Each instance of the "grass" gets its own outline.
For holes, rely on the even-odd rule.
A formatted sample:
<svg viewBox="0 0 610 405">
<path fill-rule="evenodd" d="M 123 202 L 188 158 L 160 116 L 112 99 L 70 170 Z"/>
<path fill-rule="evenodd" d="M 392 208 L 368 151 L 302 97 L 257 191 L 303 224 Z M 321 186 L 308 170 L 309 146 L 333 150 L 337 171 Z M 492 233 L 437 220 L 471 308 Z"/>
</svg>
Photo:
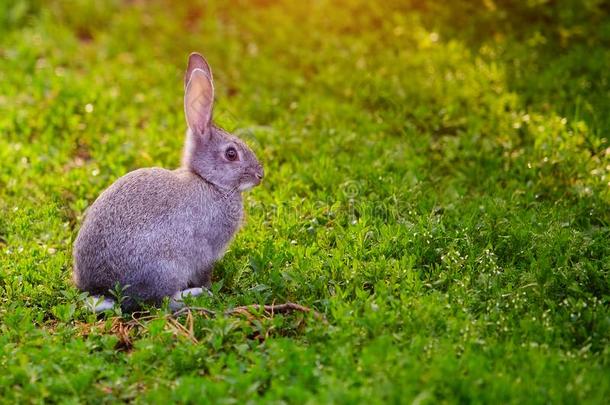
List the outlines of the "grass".
<svg viewBox="0 0 610 405">
<path fill-rule="evenodd" d="M 460 6 L 438 1 L 420 2 L 318 1 L 307 5 L 289 1 L 173 2 L 107 1 L 104 6 L 78 0 L 68 2 L 2 1 L 0 20 L 0 364 L 0 403 L 91 402 L 433 403 L 442 402 L 603 403 L 610 394 L 610 153 L 608 135 L 610 128 L 610 18 L 601 0 L 555 2 L 469 1 Z M 214 298 L 200 297 L 195 303 L 219 313 L 239 305 L 294 301 L 325 314 L 326 323 L 304 314 L 209 317 L 199 313 L 174 319 L 161 307 L 137 320 L 118 312 L 98 318 L 86 311 L 71 280 L 71 247 L 86 207 L 118 177 L 141 166 L 177 167 L 185 128 L 182 110 L 182 74 L 189 51 L 203 52 L 213 67 L 218 96 L 216 122 L 246 139 L 265 165 L 266 181 L 246 196 L 247 223 L 214 271 Z"/>
</svg>

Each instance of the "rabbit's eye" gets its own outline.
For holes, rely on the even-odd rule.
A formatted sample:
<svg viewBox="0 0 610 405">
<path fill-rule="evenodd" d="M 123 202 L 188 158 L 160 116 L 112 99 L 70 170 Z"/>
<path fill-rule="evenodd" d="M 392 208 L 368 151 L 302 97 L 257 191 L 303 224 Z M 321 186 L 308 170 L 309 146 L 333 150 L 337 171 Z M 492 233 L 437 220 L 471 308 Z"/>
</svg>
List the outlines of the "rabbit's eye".
<svg viewBox="0 0 610 405">
<path fill-rule="evenodd" d="M 235 148 L 233 147 L 229 147 L 225 152 L 225 156 L 227 160 L 232 161 L 234 161 L 238 159 L 238 154 Z"/>
</svg>

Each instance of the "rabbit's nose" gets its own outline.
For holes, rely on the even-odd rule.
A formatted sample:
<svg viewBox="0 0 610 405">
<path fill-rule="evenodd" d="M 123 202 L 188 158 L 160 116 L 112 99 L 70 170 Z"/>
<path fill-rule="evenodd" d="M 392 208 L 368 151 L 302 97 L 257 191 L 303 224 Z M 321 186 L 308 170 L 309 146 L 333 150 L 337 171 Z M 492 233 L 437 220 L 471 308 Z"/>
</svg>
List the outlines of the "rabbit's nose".
<svg viewBox="0 0 610 405">
<path fill-rule="evenodd" d="M 264 176 L 264 171 L 262 167 L 259 167 L 255 172 L 255 177 L 260 180 L 262 180 Z"/>
</svg>

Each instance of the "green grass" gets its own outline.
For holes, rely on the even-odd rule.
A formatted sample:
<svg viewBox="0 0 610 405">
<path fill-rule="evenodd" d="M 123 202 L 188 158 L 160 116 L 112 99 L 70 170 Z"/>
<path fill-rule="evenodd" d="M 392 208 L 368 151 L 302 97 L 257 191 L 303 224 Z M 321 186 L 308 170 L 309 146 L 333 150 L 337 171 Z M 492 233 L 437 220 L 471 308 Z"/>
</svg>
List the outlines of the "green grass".
<svg viewBox="0 0 610 405">
<path fill-rule="evenodd" d="M 0 402 L 134 402 L 273 403 L 500 403 L 603 403 L 610 395 L 610 71 L 610 17 L 602 1 L 471 1 L 459 6 L 436 2 L 317 1 L 307 5 L 290 1 L 172 2 L 108 1 L 103 8 L 88 1 L 0 1 L 0 7 L 0 281 Z M 265 165 L 266 181 L 246 196 L 247 223 L 215 270 L 214 297 L 197 299 L 197 304 L 218 311 L 249 303 L 298 302 L 325 314 L 327 324 L 301 314 L 270 317 L 181 317 L 177 322 L 192 328 L 192 336 L 180 330 L 162 307 L 136 323 L 127 315 L 109 314 L 99 319 L 85 310 L 71 281 L 71 247 L 86 207 L 114 180 L 137 167 L 177 167 L 186 124 L 182 112 L 182 76 L 188 52 L 201 51 L 213 66 L 218 96 L 216 122 L 246 139 Z"/>
</svg>

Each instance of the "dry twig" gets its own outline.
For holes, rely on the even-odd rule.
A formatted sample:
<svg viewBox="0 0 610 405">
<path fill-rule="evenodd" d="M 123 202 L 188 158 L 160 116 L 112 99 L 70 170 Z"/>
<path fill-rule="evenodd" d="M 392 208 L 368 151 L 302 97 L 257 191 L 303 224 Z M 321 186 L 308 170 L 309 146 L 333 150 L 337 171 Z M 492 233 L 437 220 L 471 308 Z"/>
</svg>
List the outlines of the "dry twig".
<svg viewBox="0 0 610 405">
<path fill-rule="evenodd" d="M 290 303 L 266 305 L 255 304 L 240 306 L 224 311 L 224 315 L 229 316 L 238 314 L 246 316 L 250 320 L 254 319 L 253 312 L 262 312 L 269 314 L 273 317 L 276 313 L 281 314 L 285 314 L 295 312 L 311 313 L 316 319 L 325 321 L 324 317 L 318 312 L 307 307 L 294 303 L 288 302 Z M 199 312 L 211 317 L 217 316 L 216 312 L 204 307 L 185 307 L 173 313 L 174 318 L 186 313 L 190 314 L 193 312 Z"/>
</svg>

